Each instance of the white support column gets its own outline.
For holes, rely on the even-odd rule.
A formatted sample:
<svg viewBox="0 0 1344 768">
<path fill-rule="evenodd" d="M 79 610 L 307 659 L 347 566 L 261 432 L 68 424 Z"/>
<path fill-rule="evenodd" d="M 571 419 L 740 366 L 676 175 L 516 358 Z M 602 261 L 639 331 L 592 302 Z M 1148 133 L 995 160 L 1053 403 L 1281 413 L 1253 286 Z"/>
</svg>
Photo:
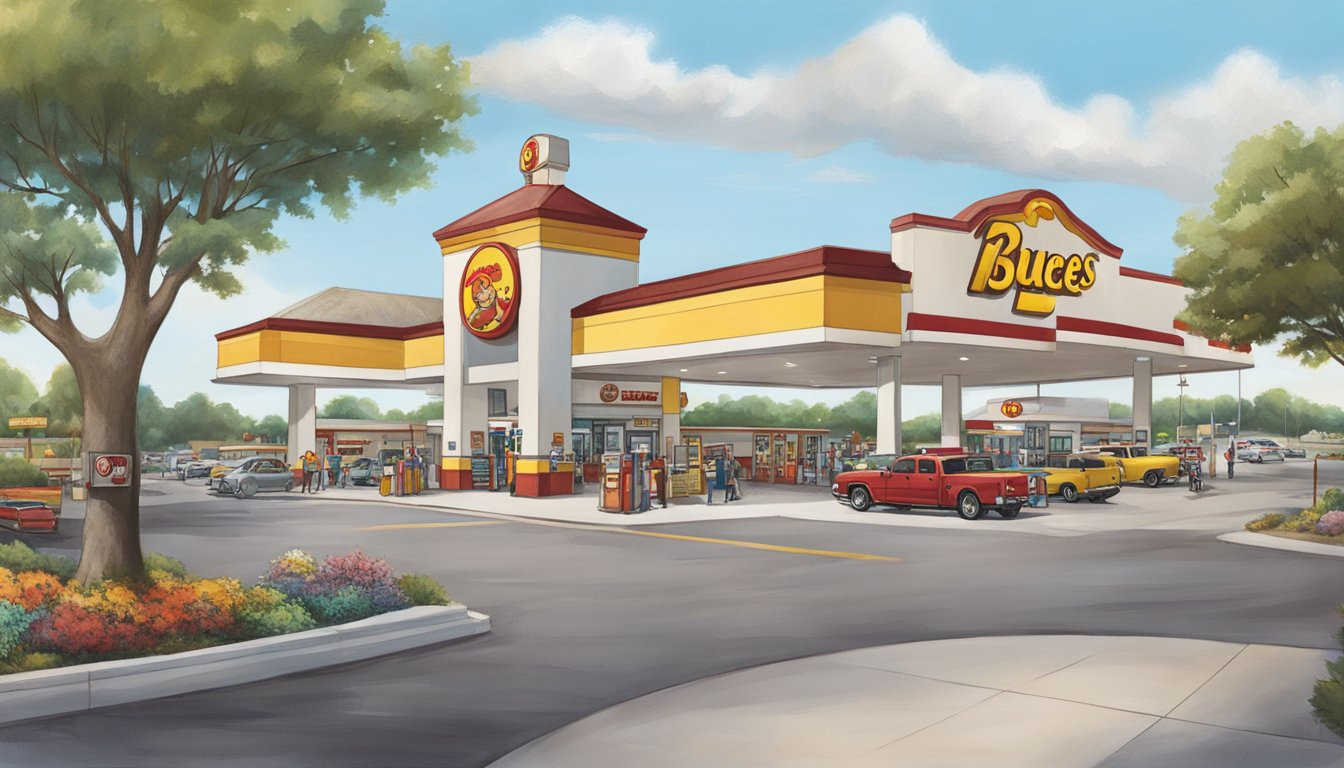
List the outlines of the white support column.
<svg viewBox="0 0 1344 768">
<path fill-rule="evenodd" d="M 576 275 L 572 264 L 559 260 L 542 259 L 540 248 L 526 248 L 519 251 L 520 266 L 527 289 L 522 291 L 518 325 L 518 413 L 519 427 L 523 429 L 521 453 L 524 457 L 545 457 L 552 450 L 552 434 L 561 433 L 567 446 L 572 428 L 572 327 L 568 318 L 573 292 L 568 290 L 572 282 L 583 280 L 582 275 Z"/>
<path fill-rule="evenodd" d="M 287 447 L 288 459 L 291 463 L 308 451 L 316 451 L 316 386 L 309 384 L 299 384 L 289 386 L 288 415 L 288 440 Z"/>
<path fill-rule="evenodd" d="M 681 406 L 680 402 L 681 386 L 681 378 L 664 376 L 661 380 L 660 394 L 662 415 L 661 426 L 662 445 L 655 446 L 656 453 L 664 455 L 670 460 L 672 455 L 669 445 L 679 445 L 681 440 Z"/>
<path fill-rule="evenodd" d="M 941 447 L 961 447 L 962 409 L 962 397 L 960 379 L 960 375 L 943 375 L 941 389 L 942 406 L 941 419 Z"/>
<path fill-rule="evenodd" d="M 877 453 L 900 454 L 902 438 L 901 379 L 901 358 L 896 355 L 877 359 Z"/>
<path fill-rule="evenodd" d="M 1132 407 L 1132 420 L 1135 433 L 1135 442 L 1139 442 L 1137 438 L 1137 432 L 1141 430 L 1147 434 L 1147 438 L 1144 442 L 1150 446 L 1157 443 L 1156 437 L 1152 433 L 1151 419 L 1152 409 L 1152 362 L 1151 357 L 1144 356 L 1135 360 L 1133 372 Z"/>
</svg>

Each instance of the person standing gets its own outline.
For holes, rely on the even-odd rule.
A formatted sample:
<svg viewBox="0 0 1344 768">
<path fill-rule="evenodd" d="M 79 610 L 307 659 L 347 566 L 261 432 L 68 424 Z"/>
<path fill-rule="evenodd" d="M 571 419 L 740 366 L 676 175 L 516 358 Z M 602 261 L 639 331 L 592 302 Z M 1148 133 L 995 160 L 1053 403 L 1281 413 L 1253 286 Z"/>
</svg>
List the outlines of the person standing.
<svg viewBox="0 0 1344 768">
<path fill-rule="evenodd" d="M 315 482 L 315 476 L 318 468 L 317 463 L 317 458 L 314 452 L 310 450 L 304 453 L 302 459 L 303 481 L 303 493 L 316 492 Z"/>
<path fill-rule="evenodd" d="M 1228 448 L 1225 454 L 1225 458 L 1227 463 L 1227 473 L 1228 479 L 1234 478 L 1234 467 L 1236 460 L 1236 452 L 1235 441 L 1230 438 Z"/>
<path fill-rule="evenodd" d="M 725 454 L 725 482 L 726 486 L 725 495 L 725 503 L 738 500 L 741 498 L 738 492 L 738 473 L 739 467 L 730 450 Z"/>
<path fill-rule="evenodd" d="M 713 505 L 713 493 L 715 486 L 723 476 L 723 462 L 722 457 L 714 457 L 705 463 L 703 472 L 707 498 L 707 504 Z"/>
</svg>

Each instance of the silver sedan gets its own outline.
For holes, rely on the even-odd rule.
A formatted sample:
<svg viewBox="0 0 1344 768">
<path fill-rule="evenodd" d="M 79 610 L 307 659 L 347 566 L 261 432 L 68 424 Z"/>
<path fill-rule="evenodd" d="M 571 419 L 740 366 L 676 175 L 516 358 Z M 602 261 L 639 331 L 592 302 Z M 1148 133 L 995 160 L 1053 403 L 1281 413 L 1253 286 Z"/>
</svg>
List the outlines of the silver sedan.
<svg viewBox="0 0 1344 768">
<path fill-rule="evenodd" d="M 276 459 L 259 457 L 249 459 L 219 480 L 217 492 L 221 494 L 233 495 L 238 498 L 250 497 L 260 491 L 291 491 L 294 484 L 293 472 L 282 462 Z"/>
</svg>

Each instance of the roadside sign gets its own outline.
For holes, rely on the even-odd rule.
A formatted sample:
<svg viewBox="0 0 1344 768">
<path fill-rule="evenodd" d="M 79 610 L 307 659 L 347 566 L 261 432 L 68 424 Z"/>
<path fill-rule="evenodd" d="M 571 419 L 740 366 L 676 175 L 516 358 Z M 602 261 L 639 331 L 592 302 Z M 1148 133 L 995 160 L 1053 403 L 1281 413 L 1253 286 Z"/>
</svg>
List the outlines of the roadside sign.
<svg viewBox="0 0 1344 768">
<path fill-rule="evenodd" d="M 8 419 L 8 428 L 12 430 L 23 429 L 45 429 L 48 425 L 48 417 L 34 416 L 27 417 L 12 417 Z"/>
<path fill-rule="evenodd" d="M 89 479 L 89 487 L 95 488 L 112 487 L 130 487 L 130 473 L 132 465 L 132 457 L 125 454 L 89 453 L 90 470 L 86 475 Z"/>
</svg>

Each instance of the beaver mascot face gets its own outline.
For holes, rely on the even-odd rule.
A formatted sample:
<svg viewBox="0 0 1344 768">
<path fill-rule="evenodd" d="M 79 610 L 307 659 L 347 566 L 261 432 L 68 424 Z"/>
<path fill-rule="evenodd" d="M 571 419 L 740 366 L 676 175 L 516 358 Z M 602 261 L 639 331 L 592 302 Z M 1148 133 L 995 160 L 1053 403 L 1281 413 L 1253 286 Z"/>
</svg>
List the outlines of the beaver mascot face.
<svg viewBox="0 0 1344 768">
<path fill-rule="evenodd" d="M 473 291 L 473 299 L 478 308 L 483 310 L 494 306 L 496 301 L 497 295 L 495 288 L 489 279 L 483 276 L 477 279 Z"/>
</svg>

